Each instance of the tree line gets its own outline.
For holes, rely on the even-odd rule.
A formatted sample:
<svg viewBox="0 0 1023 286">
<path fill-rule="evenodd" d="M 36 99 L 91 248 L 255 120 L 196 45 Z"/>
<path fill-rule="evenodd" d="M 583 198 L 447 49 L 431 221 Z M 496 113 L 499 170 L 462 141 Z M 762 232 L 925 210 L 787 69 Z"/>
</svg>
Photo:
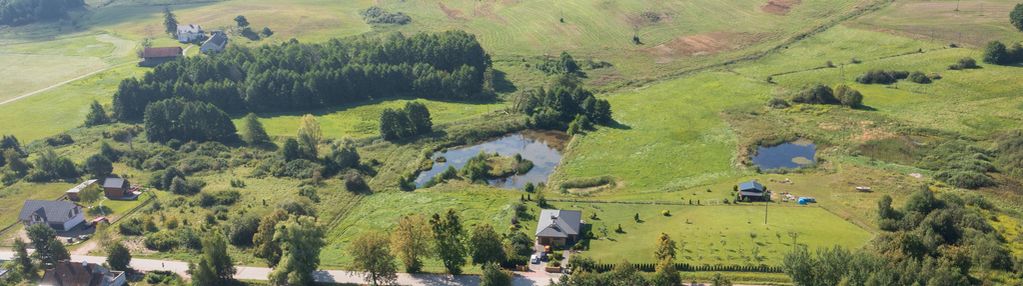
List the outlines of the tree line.
<svg viewBox="0 0 1023 286">
<path fill-rule="evenodd" d="M 425 104 L 418 102 L 410 102 L 405 105 L 403 109 L 396 109 L 388 108 L 384 109 L 380 117 L 380 131 L 383 138 L 391 141 L 409 138 L 425 134 L 432 132 L 432 122 L 431 115 Z"/>
<path fill-rule="evenodd" d="M 951 193 L 944 193 L 939 197 L 925 187 L 912 194 L 900 208 L 892 207 L 892 198 L 886 195 L 878 203 L 878 224 L 883 231 L 865 250 L 851 251 L 837 246 L 831 249 L 822 249 L 812 253 L 804 247 L 798 247 L 784 257 L 783 262 L 785 271 L 797 285 L 973 285 L 979 280 L 971 275 L 980 271 L 1012 271 L 1019 262 L 1014 260 L 1004 243 L 1005 239 L 988 222 L 982 212 L 993 210 L 994 206 L 979 195 L 973 194 L 964 197 Z"/>
<path fill-rule="evenodd" d="M 228 113 L 294 111 L 352 103 L 374 98 L 399 96 L 459 100 L 473 100 L 490 98 L 489 85 L 490 59 L 473 35 L 460 31 L 410 35 L 394 34 L 384 37 L 364 36 L 330 40 L 324 43 L 306 44 L 295 41 L 253 48 L 233 46 L 222 53 L 207 57 L 191 57 L 160 65 L 141 78 L 123 79 L 114 95 L 113 112 L 115 118 L 122 121 L 142 121 L 145 108 L 151 103 L 170 98 L 207 102 Z"/>
<path fill-rule="evenodd" d="M 0 0 L 0 25 L 9 25 L 14 26 L 27 24 L 39 21 L 54 20 L 65 17 L 68 12 L 78 9 L 84 8 L 85 4 L 83 0 Z"/>
<path fill-rule="evenodd" d="M 614 123 L 610 103 L 606 100 L 597 98 L 588 90 L 582 87 L 578 79 L 572 75 L 563 75 L 558 77 L 546 88 L 538 88 L 526 92 L 519 97 L 516 108 L 521 112 L 529 117 L 529 125 L 535 128 L 565 130 L 575 124 L 577 130 L 585 126 L 590 128 L 594 124 L 609 125 Z"/>
</svg>

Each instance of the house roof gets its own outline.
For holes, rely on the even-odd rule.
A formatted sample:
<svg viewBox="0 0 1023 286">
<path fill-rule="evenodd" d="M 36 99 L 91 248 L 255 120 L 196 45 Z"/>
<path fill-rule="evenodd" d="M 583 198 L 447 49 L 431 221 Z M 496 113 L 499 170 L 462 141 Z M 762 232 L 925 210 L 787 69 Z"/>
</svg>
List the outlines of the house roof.
<svg viewBox="0 0 1023 286">
<path fill-rule="evenodd" d="M 228 39 L 227 35 L 224 33 L 220 31 L 214 31 L 209 39 L 206 40 L 203 44 L 203 46 L 210 44 L 220 47 L 222 47 L 227 43 Z"/>
<path fill-rule="evenodd" d="M 63 223 L 68 221 L 71 219 L 70 214 L 71 210 L 79 207 L 75 204 L 70 202 L 63 201 L 26 200 L 19 215 L 19 219 L 24 221 L 31 220 L 32 216 L 36 215 L 43 219 L 49 223 Z"/>
<path fill-rule="evenodd" d="M 177 57 L 181 55 L 183 51 L 181 47 L 160 47 L 156 48 L 146 48 L 143 50 L 142 57 L 145 58 L 160 58 Z"/>
<path fill-rule="evenodd" d="M 73 188 L 69 189 L 66 193 L 78 193 L 82 190 L 96 183 L 97 179 L 93 179 L 84 182 L 80 184 Z"/>
<path fill-rule="evenodd" d="M 562 237 L 566 238 L 570 235 L 578 235 L 581 227 L 581 211 L 575 210 L 559 210 L 545 209 L 540 212 L 539 221 L 537 227 L 536 236 L 541 237 Z"/>
<path fill-rule="evenodd" d="M 97 264 L 82 262 L 61 261 L 55 264 L 53 269 L 46 271 L 39 285 L 79 286 L 98 286 L 109 285 L 120 276 L 124 273 L 117 271 L 111 271 Z"/>
<path fill-rule="evenodd" d="M 749 182 L 744 182 L 739 184 L 738 189 L 741 191 L 750 191 L 763 192 L 765 189 L 763 185 L 756 181 L 747 181 Z"/>
<path fill-rule="evenodd" d="M 200 25 L 193 24 L 190 24 L 186 25 L 178 25 L 177 28 L 178 33 L 201 33 L 202 29 Z"/>
<path fill-rule="evenodd" d="M 126 182 L 126 180 L 122 178 L 114 177 L 109 177 L 104 180 L 103 188 L 120 188 L 124 186 Z"/>
</svg>

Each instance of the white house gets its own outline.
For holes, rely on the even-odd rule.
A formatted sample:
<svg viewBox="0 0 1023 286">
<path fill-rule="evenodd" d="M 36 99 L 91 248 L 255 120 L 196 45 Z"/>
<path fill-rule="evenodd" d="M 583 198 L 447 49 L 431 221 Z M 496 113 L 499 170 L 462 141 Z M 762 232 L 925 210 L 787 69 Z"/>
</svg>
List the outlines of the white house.
<svg viewBox="0 0 1023 286">
<path fill-rule="evenodd" d="M 19 216 L 19 220 L 27 226 L 43 223 L 58 231 L 66 231 L 71 229 L 84 222 L 84 215 L 81 206 L 67 201 L 26 200 L 24 204 Z"/>
<path fill-rule="evenodd" d="M 219 52 L 223 51 L 225 49 L 228 42 L 228 37 L 224 32 L 220 31 L 213 31 L 208 39 L 201 44 L 200 51 L 203 53 L 207 54 Z"/>
<path fill-rule="evenodd" d="M 203 39 L 205 36 L 201 26 L 194 24 L 190 24 L 186 25 L 177 25 L 177 39 L 182 43 L 187 43 L 197 41 Z"/>
</svg>

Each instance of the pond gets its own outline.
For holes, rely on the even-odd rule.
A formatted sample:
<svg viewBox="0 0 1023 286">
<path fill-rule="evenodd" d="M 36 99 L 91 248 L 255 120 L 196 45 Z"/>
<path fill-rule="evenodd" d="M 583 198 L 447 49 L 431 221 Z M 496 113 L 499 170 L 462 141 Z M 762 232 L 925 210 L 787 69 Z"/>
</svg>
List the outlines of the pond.
<svg viewBox="0 0 1023 286">
<path fill-rule="evenodd" d="M 537 131 L 525 131 L 475 145 L 460 147 L 434 153 L 431 158 L 434 162 L 432 168 L 419 174 L 415 181 L 416 187 L 419 188 L 432 178 L 442 172 L 450 166 L 460 169 L 466 164 L 468 160 L 481 152 L 496 153 L 502 156 L 513 156 L 519 153 L 522 158 L 533 162 L 533 168 L 523 174 L 518 174 L 501 178 L 488 180 L 489 185 L 501 188 L 516 189 L 524 187 L 528 183 L 535 184 L 545 182 L 560 162 L 562 156 L 561 152 L 570 137 L 563 132 Z"/>
<path fill-rule="evenodd" d="M 814 164 L 816 161 L 815 156 L 816 150 L 815 145 L 812 141 L 804 139 L 800 139 L 773 146 L 758 146 L 756 152 L 752 157 L 752 163 L 762 170 L 782 169 L 780 168 L 791 169 L 795 169 Z"/>
</svg>

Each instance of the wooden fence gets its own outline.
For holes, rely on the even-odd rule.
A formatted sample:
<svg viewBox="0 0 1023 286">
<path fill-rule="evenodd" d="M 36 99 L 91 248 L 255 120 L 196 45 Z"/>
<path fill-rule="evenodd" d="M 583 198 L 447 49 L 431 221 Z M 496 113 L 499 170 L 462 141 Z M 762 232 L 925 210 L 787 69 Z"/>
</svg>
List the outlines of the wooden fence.
<svg viewBox="0 0 1023 286">
<path fill-rule="evenodd" d="M 783 268 L 779 266 L 759 265 L 693 265 L 686 263 L 675 263 L 675 267 L 678 271 L 691 272 L 749 272 L 772 273 L 784 273 Z M 654 272 L 657 264 L 649 263 L 634 263 L 633 266 L 638 270 L 642 272 Z M 615 264 L 610 264 L 598 263 L 595 267 L 595 272 L 606 272 L 614 269 Z"/>
</svg>

